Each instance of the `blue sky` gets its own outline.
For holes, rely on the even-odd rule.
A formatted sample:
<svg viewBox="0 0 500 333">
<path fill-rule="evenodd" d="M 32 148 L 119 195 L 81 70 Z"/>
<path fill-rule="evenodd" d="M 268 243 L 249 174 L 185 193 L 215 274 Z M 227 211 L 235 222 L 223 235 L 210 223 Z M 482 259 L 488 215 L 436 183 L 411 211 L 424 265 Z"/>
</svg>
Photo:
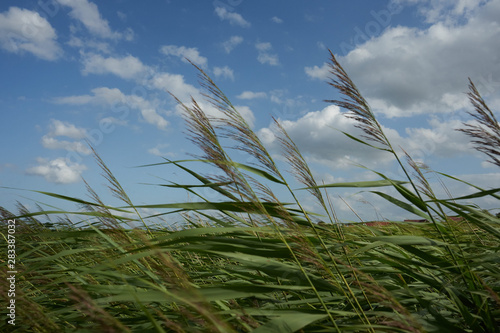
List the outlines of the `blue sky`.
<svg viewBox="0 0 500 333">
<path fill-rule="evenodd" d="M 343 136 L 338 130 L 356 133 L 352 122 L 344 117 L 341 110 L 322 101 L 339 97 L 326 83 L 328 48 L 335 54 L 367 99 L 395 146 L 401 146 L 415 158 L 431 167 L 487 188 L 500 185 L 500 173 L 472 149 L 466 136 L 453 130 L 472 120 L 465 112 L 471 109 L 465 95 L 468 77 L 472 78 L 493 110 L 500 110 L 500 1 L 496 0 L 288 1 L 217 0 L 213 1 L 138 1 L 116 0 L 93 2 L 86 0 L 4 1 L 0 5 L 0 109 L 2 132 L 0 186 L 39 190 L 86 198 L 82 177 L 105 198 L 113 202 L 106 193 L 104 182 L 84 140 L 90 140 L 137 205 L 188 200 L 185 194 L 142 184 L 165 182 L 159 178 L 189 183 L 194 181 L 173 167 L 133 168 L 139 165 L 161 162 L 161 157 L 183 159 L 199 151 L 186 139 L 181 109 L 165 91 L 169 91 L 187 103 L 191 96 L 202 101 L 196 70 L 185 61 L 186 57 L 205 70 L 231 99 L 279 161 L 279 152 L 270 117 L 278 117 L 307 158 L 319 182 L 375 180 L 373 173 L 352 166 L 357 162 L 396 178 L 402 177 L 387 155 L 365 148 Z M 355 208 L 364 219 L 408 217 L 405 213 L 370 195 L 338 190 L 331 193 L 341 218 L 356 219 L 339 196 Z M 18 200 L 32 209 L 38 201 L 54 204 L 53 200 L 30 192 L 3 188 L 0 192 L 0 203 L 11 210 Z M 468 194 L 470 189 L 457 183 L 446 183 L 454 195 Z M 494 208 L 491 201 L 478 202 L 486 208 Z M 306 198 L 308 208 L 314 209 L 314 203 Z M 215 116 L 215 111 L 206 106 L 206 112 Z M 436 193 L 445 192 L 436 184 Z"/>
</svg>

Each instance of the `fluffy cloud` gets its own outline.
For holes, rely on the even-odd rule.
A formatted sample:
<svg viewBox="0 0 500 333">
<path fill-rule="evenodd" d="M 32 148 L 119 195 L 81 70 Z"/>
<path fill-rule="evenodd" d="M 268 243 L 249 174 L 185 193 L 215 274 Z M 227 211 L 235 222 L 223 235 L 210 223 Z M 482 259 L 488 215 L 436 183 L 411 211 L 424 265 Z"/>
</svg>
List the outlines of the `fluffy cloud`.
<svg viewBox="0 0 500 333">
<path fill-rule="evenodd" d="M 97 5 L 86 0 L 56 0 L 61 5 L 71 8 L 69 15 L 74 19 L 80 21 L 90 33 L 98 36 L 104 38 L 118 39 L 123 37 L 124 35 L 120 33 L 112 31 L 107 20 L 103 19 L 100 14 Z"/>
<path fill-rule="evenodd" d="M 81 178 L 81 173 L 88 168 L 84 165 L 70 162 L 63 158 L 59 158 L 52 160 L 41 158 L 37 158 L 38 165 L 34 167 L 27 169 L 26 174 L 42 176 L 49 182 L 62 184 L 66 184 L 78 182 Z"/>
<path fill-rule="evenodd" d="M 69 151 L 74 151 L 84 155 L 88 155 L 92 152 L 83 141 L 74 141 L 60 140 L 56 138 L 62 136 L 77 140 L 83 139 L 87 137 L 87 133 L 85 129 L 76 127 L 75 125 L 57 120 L 51 119 L 50 129 L 48 133 L 42 137 L 42 144 L 44 148 L 51 149 L 61 149 Z"/>
<path fill-rule="evenodd" d="M 143 64 L 138 58 L 132 56 L 120 57 L 104 57 L 100 55 L 93 54 L 84 56 L 83 61 L 84 68 L 81 72 L 85 75 L 90 73 L 97 74 L 113 74 L 122 78 L 135 80 L 149 89 L 158 90 L 171 93 L 185 103 L 189 103 L 192 96 L 198 100 L 202 100 L 202 95 L 196 87 L 185 82 L 183 75 L 164 72 L 156 72 L 151 68 Z M 140 110 L 142 117 L 149 123 L 155 124 L 159 129 L 165 129 L 168 123 L 161 115 L 156 112 L 158 101 L 147 101 L 140 97 L 133 95 L 125 95 L 118 89 L 113 89 L 102 87 L 93 89 L 92 90 L 93 95 L 81 95 L 61 97 L 53 99 L 54 102 L 60 104 L 67 104 L 82 105 L 90 103 L 100 105 L 113 105 L 117 103 L 123 103 L 132 108 Z M 230 75 L 230 69 L 220 68 L 220 75 Z"/>
<path fill-rule="evenodd" d="M 224 21 L 224 20 L 228 21 L 231 25 L 244 27 L 247 28 L 251 26 L 251 24 L 247 21 L 239 14 L 234 12 L 229 12 L 226 8 L 220 7 L 215 8 L 215 12 L 220 19 Z"/>
<path fill-rule="evenodd" d="M 77 152 L 84 155 L 88 155 L 92 152 L 81 139 L 87 138 L 87 133 L 85 129 L 76 127 L 76 126 L 67 122 L 63 122 L 59 120 L 52 119 L 49 127 L 50 129 L 48 133 L 42 137 L 42 144 L 44 148 L 57 150 L 60 149 Z M 60 140 L 57 138 L 62 136 L 77 140 L 81 141 L 74 141 Z"/>
<path fill-rule="evenodd" d="M 50 126 L 50 136 L 65 136 L 74 139 L 82 139 L 86 137 L 86 130 L 82 128 L 79 128 L 74 125 L 67 122 L 63 122 L 59 120 L 52 119 Z"/>
<path fill-rule="evenodd" d="M 31 53 L 37 57 L 46 60 L 56 60 L 61 56 L 62 51 L 57 42 L 57 35 L 54 29 L 46 19 L 42 17 L 36 12 L 25 9 L 21 9 L 17 7 L 10 7 L 8 11 L 0 13 L 0 47 L 10 52 L 18 54 L 25 52 Z"/>
<path fill-rule="evenodd" d="M 371 38 L 364 36 L 365 42 L 357 47 L 339 60 L 375 110 L 389 117 L 397 117 L 428 113 L 450 112 L 468 105 L 463 92 L 467 90 L 467 78 L 471 77 L 474 81 L 481 83 L 478 89 L 485 91 L 493 90 L 491 85 L 500 81 L 500 73 L 497 56 L 500 52 L 500 26 L 497 19 L 500 15 L 500 0 L 493 0 L 480 7 L 478 1 L 446 1 L 447 6 L 452 6 L 450 10 L 445 10 L 434 1 L 429 1 L 436 6 L 434 13 L 426 12 L 429 22 L 435 22 L 425 29 L 421 29 L 399 26 L 386 29 L 380 36 Z M 322 78 L 326 76 L 327 66 L 305 68 L 310 77 Z"/>
<path fill-rule="evenodd" d="M 255 117 L 252 110 L 247 106 L 240 106 L 236 105 L 235 107 L 248 124 L 249 126 L 253 128 L 254 126 L 255 121 Z"/>
<path fill-rule="evenodd" d="M 314 65 L 316 66 L 310 67 L 305 67 L 305 71 L 306 73 L 309 77 L 314 79 L 325 80 L 331 76 L 329 72 L 329 68 L 327 63 L 324 63 L 321 67 Z"/>
<path fill-rule="evenodd" d="M 155 109 L 152 109 L 149 108 L 145 109 L 141 109 L 141 114 L 147 123 L 154 124 L 160 129 L 161 129 L 165 130 L 168 125 L 168 121 L 167 121 L 161 116 L 157 113 Z"/>
<path fill-rule="evenodd" d="M 69 151 L 74 151 L 84 155 L 89 155 L 91 152 L 89 148 L 81 141 L 73 141 L 59 140 L 49 135 L 42 136 L 42 144 L 44 148 L 51 149 L 61 149 Z"/>
<path fill-rule="evenodd" d="M 264 92 L 259 92 L 245 91 L 238 95 L 237 98 L 242 99 L 251 99 L 262 98 L 266 98 L 267 96 L 268 95 Z"/>
<path fill-rule="evenodd" d="M 258 55 L 257 60 L 262 64 L 268 64 L 272 66 L 280 65 L 279 64 L 279 59 L 277 55 L 278 54 L 271 54 L 270 52 L 272 48 L 272 47 L 271 43 L 267 42 L 259 42 L 261 43 L 256 43 L 255 46 L 258 51 Z"/>
<path fill-rule="evenodd" d="M 236 46 L 243 42 L 243 37 L 239 36 L 231 36 L 230 39 L 222 43 L 222 45 L 226 53 L 230 53 Z"/>
<path fill-rule="evenodd" d="M 393 160 L 392 155 L 363 145 L 345 136 L 342 131 L 359 138 L 363 134 L 356 126 L 354 120 L 347 118 L 343 112 L 336 106 L 329 106 L 320 111 L 310 112 L 296 120 L 285 120 L 281 122 L 283 126 L 298 146 L 301 152 L 312 161 L 338 169 L 347 169 L 355 162 L 372 168 L 389 163 Z M 382 126 L 384 132 L 401 157 L 403 153 L 400 147 L 410 154 L 415 160 L 423 162 L 437 158 L 447 158 L 459 156 L 476 154 L 469 144 L 469 138 L 462 133 L 454 130 L 463 126 L 461 119 L 439 119 L 433 116 L 426 127 L 406 128 L 402 135 L 394 129 Z M 265 144 L 274 150 L 278 151 L 278 142 L 274 134 L 273 127 L 260 129 L 259 134 Z"/>
<path fill-rule="evenodd" d="M 299 119 L 295 121 L 286 120 L 282 121 L 282 125 L 297 145 L 302 153 L 306 155 L 312 161 L 321 163 L 336 168 L 341 168 L 345 169 L 351 167 L 353 162 L 362 164 L 373 167 L 379 164 L 384 164 L 391 161 L 390 156 L 386 153 L 364 146 L 346 137 L 341 131 L 347 132 L 355 136 L 361 134 L 359 129 L 354 127 L 354 121 L 345 117 L 338 107 L 332 105 L 327 107 L 320 111 L 310 112 Z M 278 150 L 278 141 L 272 128 L 264 128 L 259 131 L 259 135 L 265 144 L 273 150 Z M 398 136 L 397 133 L 391 132 L 392 136 Z"/>
<path fill-rule="evenodd" d="M 411 154 L 414 159 L 421 159 L 432 156 L 438 156 L 442 158 L 449 158 L 463 154 L 474 154 L 475 152 L 472 148 L 469 137 L 462 133 L 455 130 L 463 127 L 462 121 L 458 119 L 442 120 L 436 117 L 432 117 L 429 122 L 429 127 L 425 128 L 406 128 L 407 137 L 400 144 Z"/>
<path fill-rule="evenodd" d="M 85 55 L 83 59 L 83 66 L 82 73 L 83 75 L 94 74 L 106 74 L 110 73 L 118 76 L 124 79 L 137 79 L 146 74 L 149 68 L 143 64 L 139 59 L 130 55 L 122 58 L 112 57 L 108 57 L 106 58 L 100 55 L 94 54 L 89 55 Z"/>
<path fill-rule="evenodd" d="M 151 78 L 150 83 L 154 88 L 164 91 L 168 91 L 178 98 L 183 102 L 188 103 L 191 97 L 200 98 L 201 96 L 198 89 L 192 85 L 185 82 L 183 75 L 177 74 L 173 74 L 164 72 L 162 73 L 157 73 Z"/>
<path fill-rule="evenodd" d="M 166 45 L 160 48 L 160 52 L 165 55 L 170 56 L 175 56 L 181 58 L 182 62 L 188 63 L 188 59 L 195 64 L 201 67 L 205 68 L 207 65 L 207 58 L 200 55 L 200 54 L 197 48 L 188 48 L 184 46 Z"/>
<path fill-rule="evenodd" d="M 216 77 L 220 77 L 230 79 L 234 81 L 234 73 L 232 69 L 227 66 L 223 66 L 225 67 L 214 67 L 213 72 Z"/>
</svg>

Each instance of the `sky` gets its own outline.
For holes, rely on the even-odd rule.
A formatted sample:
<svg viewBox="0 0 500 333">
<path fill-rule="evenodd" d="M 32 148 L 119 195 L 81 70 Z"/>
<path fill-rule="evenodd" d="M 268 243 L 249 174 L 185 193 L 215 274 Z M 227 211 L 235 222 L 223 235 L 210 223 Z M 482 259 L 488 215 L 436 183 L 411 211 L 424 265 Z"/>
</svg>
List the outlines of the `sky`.
<svg viewBox="0 0 500 333">
<path fill-rule="evenodd" d="M 174 182 L 192 184 L 194 180 L 180 170 L 170 166 L 142 168 L 136 166 L 162 162 L 164 158 L 182 160 L 201 152 L 187 139 L 182 110 L 168 92 L 187 104 L 193 98 L 202 103 L 207 113 L 217 115 L 204 100 L 195 69 L 186 58 L 208 73 L 230 99 L 278 161 L 283 161 L 272 125 L 272 117 L 278 119 L 301 150 L 319 183 L 378 179 L 372 171 L 354 166 L 360 164 L 396 179 L 404 177 L 390 155 L 361 145 L 343 135 L 341 131 L 357 134 L 353 121 L 345 117 L 344 111 L 323 101 L 340 97 L 328 83 L 328 48 L 332 51 L 365 97 L 395 147 L 401 147 L 416 160 L 437 171 L 446 173 L 486 188 L 499 187 L 500 171 L 473 149 L 467 136 L 455 130 L 472 121 L 467 112 L 472 110 L 466 96 L 468 79 L 472 79 L 493 111 L 500 110 L 500 0 L 480 0 L 268 1 L 260 0 L 168 1 L 5 0 L 0 3 L 0 122 L 2 130 L 0 169 L 0 204 L 13 211 L 17 200 L 32 210 L 39 204 L 67 208 L 67 204 L 28 190 L 46 191 L 88 199 L 83 179 L 109 203 L 115 203 L 106 188 L 106 184 L 86 142 L 90 142 L 137 205 L 178 202 L 194 199 L 181 192 L 152 185 Z M 344 221 L 357 220 L 350 207 L 364 220 L 415 218 L 372 194 L 338 189 L 329 191 L 338 214 Z M 447 188 L 455 197 L 469 193 L 472 189 L 460 183 L 444 181 Z M 445 196 L 445 190 L 434 173 L 428 175 L 438 195 Z M 494 201 L 484 199 L 476 203 L 487 209 L 497 208 Z M 316 210 L 315 202 L 303 194 L 307 209 Z M 253 161 L 235 151 L 235 159 L 248 164 Z M 211 193 L 204 193 L 211 200 L 221 199 Z"/>
</svg>

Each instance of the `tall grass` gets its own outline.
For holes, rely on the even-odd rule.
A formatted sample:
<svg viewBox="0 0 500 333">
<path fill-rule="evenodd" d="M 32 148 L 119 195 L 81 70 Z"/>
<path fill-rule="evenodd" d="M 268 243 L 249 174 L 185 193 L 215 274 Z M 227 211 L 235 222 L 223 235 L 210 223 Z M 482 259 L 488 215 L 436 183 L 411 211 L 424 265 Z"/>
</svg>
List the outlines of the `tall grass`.
<svg viewBox="0 0 500 333">
<path fill-rule="evenodd" d="M 366 101 L 334 56 L 330 54 L 331 84 L 344 98 L 328 101 L 347 110 L 346 116 L 353 118 L 365 134 L 360 138 L 344 133 L 360 143 L 393 154 L 406 179 L 392 179 L 374 170 L 379 177 L 377 181 L 324 184 L 315 179 L 305 159 L 284 128 L 276 120 L 276 130 L 289 170 L 282 170 L 242 116 L 205 72 L 198 68 L 206 99 L 220 112 L 220 118 L 209 117 L 195 99 L 190 105 L 182 104 L 190 140 L 200 148 L 201 153 L 188 161 L 165 161 L 154 166 L 173 165 L 198 180 L 195 184 L 157 184 L 166 187 L 186 190 L 194 199 L 187 202 L 135 205 L 102 159 L 95 155 L 113 194 L 125 203 L 120 207 L 107 206 L 87 184 L 92 201 L 43 192 L 47 195 L 76 203 L 85 209 L 71 212 L 45 211 L 28 212 L 21 204 L 17 216 L 2 208 L 2 236 L 6 238 L 6 220 L 17 219 L 17 326 L 0 323 L 1 331 L 34 332 L 300 332 L 499 332 L 500 322 L 500 219 L 467 202 L 473 198 L 487 197 L 498 200 L 498 188 L 484 189 L 469 183 L 476 192 L 462 197 L 438 198 L 426 177 L 426 170 L 409 155 L 400 156 L 393 147 Z M 431 222 L 422 224 L 395 222 L 383 226 L 347 225 L 338 220 L 328 189 L 349 187 L 362 188 L 407 211 Z M 495 118 L 471 81 L 469 94 L 474 110 L 471 114 L 479 123 L 460 129 L 473 138 L 477 148 L 498 165 L 500 132 Z M 156 220 L 174 213 L 181 215 L 185 223 L 181 228 L 145 222 L 153 218 L 139 214 L 144 207 L 163 211 Z M 322 212 L 309 213 L 301 202 L 305 190 L 321 206 Z M 210 174 L 196 173 L 191 163 L 204 163 L 218 172 Z M 252 164 L 237 162 L 233 150 L 244 152 Z M 293 190 L 288 171 L 305 187 L 300 190 Z M 396 190 L 397 196 L 378 191 L 375 187 L 388 187 Z M 1 303 L 7 304 L 6 285 L 1 283 Z M 6 281 L 6 262 L 3 258 L 0 280 Z M 215 192 L 222 199 L 214 201 L 202 193 Z M 279 196 L 286 191 L 292 202 L 284 202 Z M 441 177 L 464 183 L 459 179 L 440 172 Z M 130 229 L 129 222 L 144 226 Z"/>
</svg>

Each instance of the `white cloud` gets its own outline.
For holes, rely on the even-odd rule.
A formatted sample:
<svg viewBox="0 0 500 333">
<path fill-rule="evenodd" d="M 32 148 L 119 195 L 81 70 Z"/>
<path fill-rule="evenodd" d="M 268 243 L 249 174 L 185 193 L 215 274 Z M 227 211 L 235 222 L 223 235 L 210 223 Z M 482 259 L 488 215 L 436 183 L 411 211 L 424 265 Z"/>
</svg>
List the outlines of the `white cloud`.
<svg viewBox="0 0 500 333">
<path fill-rule="evenodd" d="M 257 60 L 262 64 L 268 64 L 272 66 L 276 66 L 279 65 L 279 59 L 277 55 L 278 54 L 272 54 L 268 52 L 271 51 L 272 47 L 271 43 L 267 42 L 260 42 L 255 44 L 255 46 L 258 51 L 258 55 Z"/>
<path fill-rule="evenodd" d="M 237 106 L 239 105 L 235 106 L 235 107 L 251 128 L 252 126 L 253 128 L 255 121 L 255 117 L 251 109 L 247 106 Z"/>
<path fill-rule="evenodd" d="M 258 42 L 260 43 L 256 43 L 255 46 L 258 51 L 262 51 L 262 52 L 271 50 L 272 48 L 272 46 L 270 42 Z"/>
<path fill-rule="evenodd" d="M 168 144 L 159 144 L 154 147 L 149 149 L 148 148 L 148 153 L 149 153 L 156 156 L 163 157 L 175 157 L 176 154 L 172 152 L 163 150 L 171 146 Z"/>
<path fill-rule="evenodd" d="M 117 11 L 117 13 L 116 13 L 120 20 L 124 22 L 127 20 L 127 14 L 126 14 L 121 11 Z"/>
<path fill-rule="evenodd" d="M 171 93 L 182 101 L 188 103 L 192 96 L 197 98 L 201 97 L 201 96 L 197 88 L 189 84 L 184 81 L 184 76 L 179 74 L 172 74 L 164 72 L 155 74 L 150 83 L 154 88 L 164 91 L 167 91 Z"/>
<path fill-rule="evenodd" d="M 135 32 L 130 28 L 128 28 L 124 31 L 123 36 L 123 37 L 126 41 L 130 41 L 134 40 L 135 36 Z"/>
<path fill-rule="evenodd" d="M 230 39 L 222 43 L 222 45 L 226 53 L 230 53 L 236 46 L 243 42 L 243 37 L 239 36 L 231 36 Z"/>
<path fill-rule="evenodd" d="M 314 79 L 325 80 L 330 77 L 329 68 L 327 63 L 325 63 L 320 67 L 316 66 L 310 67 L 305 67 L 305 71 L 306 73 L 309 77 Z"/>
<path fill-rule="evenodd" d="M 473 81 L 479 82 L 492 81 L 490 85 L 486 84 L 484 89 L 491 93 L 491 84 L 498 85 L 500 74 L 497 55 L 500 54 L 500 26 L 497 21 L 500 16 L 500 0 L 493 0 L 478 8 L 479 1 L 464 1 L 456 2 L 446 1 L 447 6 L 452 6 L 450 10 L 441 10 L 441 6 L 437 6 L 439 14 L 427 13 L 430 21 L 434 22 L 436 17 L 441 20 L 424 29 L 399 26 L 386 29 L 379 37 L 367 38 L 364 44 L 359 45 L 345 56 L 338 59 L 374 109 L 388 117 L 398 117 L 429 113 L 450 112 L 467 105 L 464 93 L 467 89 L 467 78 L 471 77 Z M 321 70 L 313 67 L 310 74 L 320 77 Z M 438 3 L 431 0 L 432 5 Z"/>
<path fill-rule="evenodd" d="M 63 122 L 59 120 L 52 119 L 49 128 L 48 134 L 42 137 L 42 144 L 44 148 L 51 149 L 63 149 L 69 151 L 74 151 L 84 155 L 88 155 L 92 152 L 83 141 L 72 141 L 60 140 L 56 137 L 64 136 L 73 139 L 78 140 L 83 139 L 87 137 L 87 133 L 85 129 L 76 127 L 76 126 L 67 122 Z"/>
<path fill-rule="evenodd" d="M 26 170 L 27 174 L 43 176 L 48 182 L 63 184 L 75 183 L 80 181 L 82 172 L 88 168 L 84 165 L 70 162 L 62 157 L 52 160 L 41 158 L 37 158 L 38 165 L 34 167 L 30 168 Z"/>
<path fill-rule="evenodd" d="M 165 55 L 170 56 L 175 56 L 181 58 L 182 62 L 188 63 L 187 59 L 188 59 L 198 66 L 205 68 L 207 65 L 207 58 L 200 55 L 200 54 L 197 48 L 188 48 L 184 46 L 169 45 L 165 45 L 160 48 L 160 52 Z"/>
<path fill-rule="evenodd" d="M 453 174 L 451 175 L 457 178 L 480 187 L 487 190 L 495 188 L 500 181 L 500 173 L 496 172 L 489 172 L 491 173 L 475 174 L 458 174 L 460 175 Z M 447 190 L 455 197 L 459 197 L 477 192 L 477 189 L 457 181 L 453 181 L 443 178 Z M 460 203 L 471 203 L 473 202 L 483 209 L 496 209 L 495 213 L 498 212 L 498 200 L 490 196 L 481 198 L 463 201 Z M 444 192 L 441 184 L 435 184 L 434 188 L 440 197 L 448 198 L 448 194 Z"/>
<path fill-rule="evenodd" d="M 100 123 L 108 125 L 108 124 L 111 125 L 111 124 L 120 126 L 124 126 L 128 125 L 128 121 L 122 119 L 118 119 L 114 117 L 105 117 L 100 120 Z"/>
<path fill-rule="evenodd" d="M 69 41 L 66 44 L 72 47 L 78 48 L 81 51 L 86 52 L 83 50 L 91 50 L 101 52 L 99 53 L 110 54 L 111 52 L 111 45 L 106 42 L 98 41 L 90 39 L 84 38 L 80 38 L 75 36 L 71 36 Z"/>
<path fill-rule="evenodd" d="M 276 89 L 269 92 L 270 100 L 272 102 L 281 105 L 285 106 L 286 107 L 282 110 L 285 111 L 289 108 L 293 108 L 299 106 L 304 106 L 304 102 L 302 101 L 303 97 L 302 95 L 296 95 L 291 98 L 287 96 L 291 95 L 290 94 L 288 90 L 284 89 Z"/>
<path fill-rule="evenodd" d="M 39 58 L 46 60 L 56 60 L 62 55 L 62 51 L 57 42 L 57 35 L 55 30 L 46 19 L 42 17 L 36 12 L 25 9 L 21 9 L 17 7 L 10 7 L 8 11 L 0 13 L 0 47 L 9 52 L 20 54 L 27 52 L 32 54 Z"/>
<path fill-rule="evenodd" d="M 117 88 L 98 87 L 100 88 L 91 89 L 92 95 L 79 95 L 54 98 L 54 103 L 63 104 L 79 105 L 92 104 L 102 106 L 113 106 L 122 103 L 132 109 L 139 110 L 145 121 L 156 126 L 161 130 L 165 130 L 169 122 L 163 118 L 158 112 L 158 103 L 156 100 L 150 101 L 136 95 L 126 95 Z"/>
<path fill-rule="evenodd" d="M 266 98 L 267 96 L 268 95 L 264 92 L 259 92 L 245 91 L 238 95 L 237 98 L 242 99 L 251 99 L 262 98 Z"/>
<path fill-rule="evenodd" d="M 126 103 L 126 97 L 119 89 L 115 88 L 100 87 L 90 90 L 94 95 L 78 95 L 62 97 L 56 97 L 53 101 L 58 104 L 84 105 L 86 104 L 105 105 L 109 105 L 121 102 Z"/>
<path fill-rule="evenodd" d="M 426 157 L 434 156 L 438 156 L 442 158 L 448 158 L 462 154 L 474 154 L 475 152 L 472 148 L 469 137 L 462 133 L 455 130 L 463 127 L 462 121 L 458 119 L 452 119 L 448 121 L 441 120 L 436 117 L 432 117 L 429 122 L 430 128 L 407 128 L 405 133 L 409 136 L 400 143 L 411 155 L 415 159 L 421 160 Z"/>
<path fill-rule="evenodd" d="M 227 66 L 223 66 L 225 67 L 214 67 L 213 72 L 216 77 L 228 78 L 234 81 L 234 73 L 232 69 Z"/>
<path fill-rule="evenodd" d="M 130 55 L 122 58 L 110 57 L 106 58 L 96 54 L 92 54 L 84 56 L 83 63 L 84 67 L 82 70 L 82 75 L 95 74 L 106 74 L 110 73 L 118 76 L 124 79 L 129 79 L 138 78 L 142 75 L 146 74 L 149 68 L 143 64 L 139 59 Z"/>
<path fill-rule="evenodd" d="M 317 43 L 318 48 L 322 50 L 326 50 L 327 48 L 325 44 L 323 42 L 319 41 Z"/>
<path fill-rule="evenodd" d="M 345 169 L 351 167 L 353 163 L 360 163 L 367 166 L 372 167 L 392 161 L 391 156 L 378 150 L 367 147 L 346 137 L 340 130 L 355 136 L 361 134 L 360 130 L 354 127 L 354 121 L 345 117 L 338 107 L 331 105 L 322 110 L 308 113 L 302 117 L 295 121 L 286 120 L 282 121 L 282 125 L 297 145 L 299 149 L 310 161 L 318 162 L 331 167 Z M 262 139 L 264 144 L 274 150 L 279 150 L 278 140 L 274 135 L 273 127 L 260 129 L 258 133 Z M 398 136 L 396 131 L 390 131 L 391 136 Z"/>
<path fill-rule="evenodd" d="M 224 21 L 225 20 L 226 20 L 232 25 L 244 27 L 248 28 L 252 25 L 247 21 L 239 14 L 234 12 L 228 12 L 226 8 L 220 7 L 215 8 L 215 12 L 220 19 Z"/>
<path fill-rule="evenodd" d="M 141 113 L 143 117 L 146 121 L 147 122 L 151 124 L 155 124 L 159 129 L 164 130 L 165 130 L 168 125 L 168 121 L 167 121 L 161 116 L 157 113 L 155 109 L 141 109 Z"/>
<path fill-rule="evenodd" d="M 124 36 L 120 33 L 112 31 L 107 20 L 103 19 L 98 9 L 97 5 L 86 0 L 57 0 L 58 4 L 72 8 L 69 14 L 72 18 L 81 22 L 89 32 L 100 37 L 105 38 L 118 39 Z"/>
<path fill-rule="evenodd" d="M 58 150 L 56 149 L 61 149 L 69 151 L 74 151 L 84 155 L 89 155 L 92 151 L 81 141 L 73 141 L 59 140 L 49 135 L 42 136 L 42 144 L 44 148 Z"/>
<path fill-rule="evenodd" d="M 413 5 L 417 5 L 419 11 L 425 18 L 427 23 L 435 23 L 439 21 L 448 21 L 451 19 L 455 19 L 459 17 L 469 17 L 478 6 L 486 4 L 487 0 L 436 0 L 392 0 L 399 5 L 406 4 Z"/>
<path fill-rule="evenodd" d="M 276 16 L 272 17 L 271 19 L 274 23 L 278 23 L 279 24 L 283 23 L 283 20 L 280 18 Z"/>
<path fill-rule="evenodd" d="M 364 134 L 355 126 L 357 122 L 346 117 L 337 106 L 330 105 L 322 110 L 308 113 L 296 120 L 285 120 L 280 122 L 298 146 L 300 150 L 310 161 L 341 169 L 346 169 L 357 163 L 373 168 L 389 163 L 394 160 L 392 155 L 363 145 L 347 137 L 341 131 L 359 138 Z M 468 137 L 455 129 L 463 127 L 461 119 L 441 119 L 432 116 L 426 127 L 420 127 L 406 128 L 403 136 L 394 129 L 382 125 L 382 129 L 399 155 L 404 156 L 401 148 L 410 154 L 414 160 L 431 163 L 437 159 L 461 156 L 472 156 L 477 154 L 471 147 Z M 278 150 L 278 142 L 274 134 L 273 126 L 261 129 L 258 133 L 264 143 L 274 150 Z"/>
<path fill-rule="evenodd" d="M 52 119 L 50 126 L 50 135 L 55 137 L 56 136 L 65 136 L 74 139 L 82 139 L 86 137 L 86 130 L 82 128 L 79 128 L 74 125 L 67 122 L 63 122 L 59 120 Z"/>
</svg>

